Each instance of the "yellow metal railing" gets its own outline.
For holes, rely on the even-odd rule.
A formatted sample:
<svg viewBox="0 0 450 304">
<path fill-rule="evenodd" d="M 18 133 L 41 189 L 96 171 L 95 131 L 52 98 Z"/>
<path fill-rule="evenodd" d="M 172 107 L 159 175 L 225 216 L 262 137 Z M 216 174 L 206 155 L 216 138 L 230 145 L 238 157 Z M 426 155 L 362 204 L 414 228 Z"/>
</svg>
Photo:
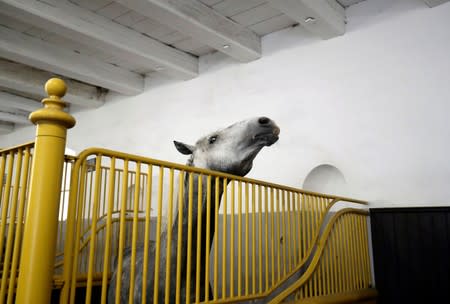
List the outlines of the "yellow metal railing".
<svg viewBox="0 0 450 304">
<path fill-rule="evenodd" d="M 92 300 L 92 286 L 101 285 L 102 302 L 106 301 L 107 283 L 117 260 L 120 272 L 124 249 L 128 247 L 132 254 L 131 273 L 137 273 L 133 267 L 139 245 L 149 248 L 151 242 L 155 242 L 156 253 L 147 257 L 155 260 L 155 267 L 178 276 L 175 282 L 166 277 L 165 299 L 173 287 L 180 293 L 180 280 L 184 278 L 195 293 L 193 297 L 196 302 L 222 303 L 263 298 L 272 294 L 293 275 L 307 265 L 308 260 L 316 250 L 325 222 L 325 217 L 333 206 L 342 200 L 364 206 L 366 202 L 304 191 L 284 186 L 176 164 L 104 149 L 93 148 L 82 152 L 73 167 L 71 191 L 71 214 L 75 215 L 73 226 L 67 229 L 67 242 L 73 245 L 73 255 L 67 254 L 65 263 L 74 265 L 65 275 L 65 280 L 71 283 L 71 302 L 75 301 L 76 286 L 80 284 L 78 277 L 86 278 L 86 304 Z M 196 203 L 201 211 L 202 197 L 194 197 L 194 189 L 207 198 L 207 220 L 214 218 L 214 232 L 210 231 L 208 221 L 206 235 L 206 244 L 211 244 L 211 251 L 207 247 L 204 257 L 200 256 L 201 246 L 209 246 L 201 242 L 200 232 L 182 231 L 177 240 L 187 237 L 187 273 L 194 265 L 188 261 L 196 261 L 195 277 L 179 278 L 181 263 L 161 265 L 159 259 L 163 251 L 170 257 L 171 246 L 161 247 L 161 232 L 166 231 L 169 245 L 173 233 L 170 228 L 176 217 L 193 217 L 192 208 Z M 210 201 L 211 193 L 220 191 L 225 189 L 221 200 Z M 205 288 L 206 295 L 200 296 L 200 285 L 206 282 L 211 285 L 211 296 L 209 288 Z M 192 205 L 186 215 L 179 207 L 184 203 Z M 205 278 L 199 277 L 201 261 L 205 263 Z M 145 262 L 143 276 L 160 275 L 156 272 L 146 273 L 148 267 Z M 87 163 L 95 163 L 95 170 L 89 170 Z M 189 193 L 187 201 L 183 202 L 183 193 Z M 201 217 L 197 216 L 198 226 L 201 226 Z M 198 177 L 198 184 L 194 185 L 194 177 Z M 142 287 L 144 293 L 153 292 Z M 197 252 L 194 257 L 189 252 Z M 367 233 L 365 226 L 362 232 Z"/>
<path fill-rule="evenodd" d="M 126 296 L 128 304 L 134 302 L 132 290 L 140 290 L 141 302 L 166 303 L 224 303 L 256 300 L 273 303 L 288 302 L 329 301 L 332 296 L 342 302 L 373 298 L 368 239 L 366 202 L 352 199 L 310 192 L 285 186 L 94 147 L 84 151 L 77 157 L 63 157 L 66 128 L 73 126 L 74 120 L 62 111 L 61 97 L 66 89 L 56 80 L 56 86 L 48 88 L 50 97 L 44 100 L 45 108 L 33 115 L 33 120 L 39 125 L 36 142 L 0 151 L 0 255 L 1 269 L 0 303 L 48 303 L 52 286 L 60 289 L 60 303 L 107 303 L 108 289 L 115 290 L 115 299 Z M 359 209 L 341 209 L 340 202 L 350 203 Z M 126 273 L 128 280 L 116 279 Z M 186 226 L 178 225 L 186 219 Z"/>
<path fill-rule="evenodd" d="M 0 208 L 1 212 L 0 225 L 0 268 L 1 274 L 0 303 L 8 296 L 8 303 L 12 303 L 17 277 L 20 253 L 24 219 L 24 214 L 26 206 L 31 159 L 34 143 L 29 143 L 0 151 Z"/>
<path fill-rule="evenodd" d="M 288 302 L 292 300 L 300 300 L 317 297 L 346 294 L 369 289 L 372 283 L 371 273 L 370 269 L 367 233 L 367 218 L 368 212 L 364 210 L 350 209 L 342 209 L 335 214 L 327 225 L 317 244 L 316 252 L 308 268 L 302 276 L 293 284 L 284 290 L 274 301 L 278 302 L 282 300 Z"/>
</svg>

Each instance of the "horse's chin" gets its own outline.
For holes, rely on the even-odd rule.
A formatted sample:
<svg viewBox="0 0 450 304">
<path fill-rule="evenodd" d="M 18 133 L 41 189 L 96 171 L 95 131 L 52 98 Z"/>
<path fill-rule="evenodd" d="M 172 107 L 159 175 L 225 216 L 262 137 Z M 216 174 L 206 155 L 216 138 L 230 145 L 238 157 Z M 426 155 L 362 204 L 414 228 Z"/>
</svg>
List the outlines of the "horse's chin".
<svg viewBox="0 0 450 304">
<path fill-rule="evenodd" d="M 268 132 L 260 133 L 253 136 L 253 140 L 255 144 L 263 146 L 270 146 L 277 142 L 279 138 L 279 130 L 278 128 Z"/>
</svg>

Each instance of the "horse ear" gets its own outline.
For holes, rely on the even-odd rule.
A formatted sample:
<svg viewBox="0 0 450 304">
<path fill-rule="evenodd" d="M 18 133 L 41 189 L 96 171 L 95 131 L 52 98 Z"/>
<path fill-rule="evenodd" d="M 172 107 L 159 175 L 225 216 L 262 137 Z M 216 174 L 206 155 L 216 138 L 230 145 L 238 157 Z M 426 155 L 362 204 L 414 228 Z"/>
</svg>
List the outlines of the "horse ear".
<svg viewBox="0 0 450 304">
<path fill-rule="evenodd" d="M 194 146 L 183 143 L 182 142 L 174 141 L 175 146 L 178 151 L 183 154 L 186 155 L 192 154 L 194 150 Z"/>
</svg>

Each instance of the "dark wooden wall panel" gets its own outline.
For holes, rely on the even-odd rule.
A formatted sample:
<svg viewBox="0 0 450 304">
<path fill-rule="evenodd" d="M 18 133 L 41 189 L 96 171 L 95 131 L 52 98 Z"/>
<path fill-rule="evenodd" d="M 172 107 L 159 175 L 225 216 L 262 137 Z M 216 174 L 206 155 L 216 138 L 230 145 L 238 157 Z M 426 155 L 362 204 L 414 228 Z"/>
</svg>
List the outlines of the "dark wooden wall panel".
<svg viewBox="0 0 450 304">
<path fill-rule="evenodd" d="M 378 303 L 450 303 L 450 208 L 443 207 L 431 208 L 395 208 L 371 209 L 371 224 L 374 260 L 375 282 L 380 295 Z"/>
</svg>

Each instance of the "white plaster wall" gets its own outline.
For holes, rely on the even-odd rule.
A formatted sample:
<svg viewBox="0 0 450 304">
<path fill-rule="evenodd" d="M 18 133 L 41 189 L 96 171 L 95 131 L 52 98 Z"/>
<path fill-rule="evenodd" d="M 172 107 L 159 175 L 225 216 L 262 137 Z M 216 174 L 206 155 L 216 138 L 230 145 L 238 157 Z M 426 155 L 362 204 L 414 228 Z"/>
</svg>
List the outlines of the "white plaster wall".
<svg viewBox="0 0 450 304">
<path fill-rule="evenodd" d="M 297 27 L 263 37 L 263 58 L 247 64 L 240 64 L 219 54 L 212 54 L 201 58 L 200 77 L 184 82 L 171 82 L 153 78 L 148 78 L 148 88 L 144 94 L 127 98 L 112 95 L 106 105 L 96 110 L 76 112 L 77 125 L 69 133 L 68 146 L 78 152 L 89 146 L 99 146 L 184 163 L 186 157 L 177 153 L 172 144 L 173 139 L 194 143 L 199 136 L 239 120 L 258 115 L 266 115 L 277 121 L 281 128 L 281 138 L 277 144 L 262 151 L 258 157 L 249 176 L 300 187 L 310 170 L 320 164 L 327 163 L 339 168 L 345 177 L 350 196 L 370 200 L 375 205 L 437 205 L 450 203 L 450 124 L 448 119 L 450 107 L 450 2 L 430 10 L 420 0 L 368 0 L 347 9 L 348 22 L 347 33 L 343 36 L 325 41 L 315 38 Z M 34 128 L 28 127 L 0 137 L 0 146 L 4 147 L 30 140 L 34 137 Z"/>
</svg>

